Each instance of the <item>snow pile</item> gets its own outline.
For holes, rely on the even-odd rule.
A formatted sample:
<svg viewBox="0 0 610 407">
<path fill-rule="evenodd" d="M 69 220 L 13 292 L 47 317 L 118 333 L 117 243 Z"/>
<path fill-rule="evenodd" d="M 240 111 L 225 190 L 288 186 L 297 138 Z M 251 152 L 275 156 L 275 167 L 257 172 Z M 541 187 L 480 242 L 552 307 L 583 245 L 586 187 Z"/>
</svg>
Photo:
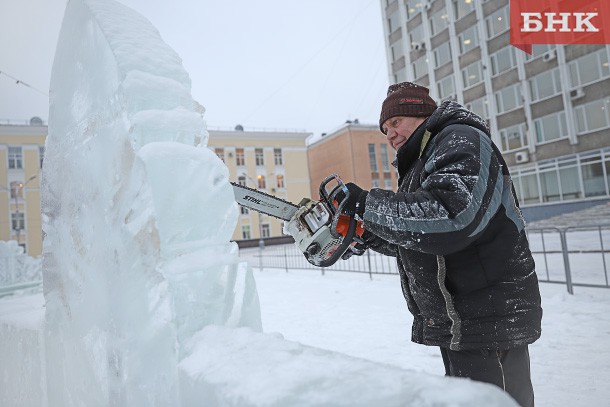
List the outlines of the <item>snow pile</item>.
<svg viewBox="0 0 610 407">
<path fill-rule="evenodd" d="M 8 360 L 0 389 L 0 405 L 22 405 L 23 393 L 33 386 L 40 389 L 33 404 L 64 406 L 232 405 L 236 406 L 307 405 L 412 405 L 429 406 L 514 405 L 508 396 L 492 386 L 465 381 L 422 377 L 418 374 L 284 341 L 281 337 L 261 333 L 260 308 L 252 271 L 238 259 L 236 245 L 229 242 L 238 215 L 226 167 L 206 146 L 207 137 L 198 104 L 190 96 L 190 80 L 177 55 L 161 39 L 157 31 L 140 15 L 112 0 L 71 0 L 67 6 L 52 73 L 50 116 L 43 177 L 43 228 L 46 234 L 43 247 L 45 318 L 39 300 L 32 299 L 19 313 L 28 315 L 31 325 L 0 316 L 0 336 L 14 356 L 0 350 L 1 364 Z M 14 354 L 26 357 L 22 367 L 18 367 Z"/>
<path fill-rule="evenodd" d="M 25 283 L 34 283 L 42 281 L 42 273 L 41 260 L 38 258 L 34 258 L 24 253 L 24 249 L 16 242 L 18 241 L 0 241 L 0 290 L 4 288 L 13 287 Z"/>
</svg>

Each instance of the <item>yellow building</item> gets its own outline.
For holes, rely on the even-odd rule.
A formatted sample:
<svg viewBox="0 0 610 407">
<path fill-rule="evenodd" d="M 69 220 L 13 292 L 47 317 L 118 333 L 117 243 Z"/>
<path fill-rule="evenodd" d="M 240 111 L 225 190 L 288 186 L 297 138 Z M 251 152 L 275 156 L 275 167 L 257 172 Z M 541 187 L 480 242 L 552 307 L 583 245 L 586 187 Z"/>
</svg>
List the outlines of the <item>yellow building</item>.
<svg viewBox="0 0 610 407">
<path fill-rule="evenodd" d="M 40 118 L 34 117 L 28 122 L 21 124 L 0 124 L 0 240 L 14 240 L 24 247 L 27 253 L 32 256 L 39 256 L 42 251 L 42 240 L 40 192 L 40 172 L 44 154 L 44 145 L 47 133 L 47 127 Z"/>
<path fill-rule="evenodd" d="M 312 134 L 307 132 L 273 131 L 244 131 L 240 125 L 234 130 L 209 130 L 210 135 L 208 145 L 226 164 L 230 172 L 230 180 L 263 191 L 294 203 L 299 203 L 302 198 L 310 196 L 310 187 L 306 140 Z M 236 241 L 283 236 L 283 221 L 240 207 L 240 214 L 237 226 L 232 239 Z"/>
</svg>

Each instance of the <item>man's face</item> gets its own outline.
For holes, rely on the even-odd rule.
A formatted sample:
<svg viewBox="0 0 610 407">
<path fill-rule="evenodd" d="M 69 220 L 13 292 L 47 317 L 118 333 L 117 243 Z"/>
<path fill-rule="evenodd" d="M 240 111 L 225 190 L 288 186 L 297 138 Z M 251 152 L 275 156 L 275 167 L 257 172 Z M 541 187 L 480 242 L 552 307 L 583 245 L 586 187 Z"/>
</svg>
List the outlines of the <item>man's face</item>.
<svg viewBox="0 0 610 407">
<path fill-rule="evenodd" d="M 398 150 L 409 138 L 413 133 L 426 119 L 425 117 L 417 117 L 398 116 L 387 119 L 383 124 L 382 127 L 386 135 L 388 141 L 395 150 Z"/>
</svg>

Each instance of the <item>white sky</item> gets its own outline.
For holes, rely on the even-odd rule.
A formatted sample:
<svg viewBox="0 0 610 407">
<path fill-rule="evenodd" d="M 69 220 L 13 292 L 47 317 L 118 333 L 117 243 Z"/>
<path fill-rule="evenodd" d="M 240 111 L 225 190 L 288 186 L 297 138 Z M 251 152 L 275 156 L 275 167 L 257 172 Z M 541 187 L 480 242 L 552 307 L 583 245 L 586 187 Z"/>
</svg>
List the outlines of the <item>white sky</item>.
<svg viewBox="0 0 610 407">
<path fill-rule="evenodd" d="M 135 9 L 149 19 L 159 30 L 163 39 L 182 56 L 184 66 L 191 76 L 193 97 L 206 107 L 206 119 L 209 127 L 233 128 L 237 124 L 242 124 L 246 130 L 255 128 L 308 130 L 316 135 L 332 131 L 349 119 L 357 118 L 363 123 L 376 123 L 388 83 L 388 77 L 379 0 L 269 0 L 247 1 L 177 0 L 172 2 L 157 0 L 119 0 L 124 4 Z M 66 0 L 0 0 L 0 70 L 48 94 L 51 67 Z M 19 120 L 24 122 L 34 115 L 48 120 L 48 98 L 35 90 L 19 85 L 2 73 L 0 77 L 0 122 Z"/>
</svg>

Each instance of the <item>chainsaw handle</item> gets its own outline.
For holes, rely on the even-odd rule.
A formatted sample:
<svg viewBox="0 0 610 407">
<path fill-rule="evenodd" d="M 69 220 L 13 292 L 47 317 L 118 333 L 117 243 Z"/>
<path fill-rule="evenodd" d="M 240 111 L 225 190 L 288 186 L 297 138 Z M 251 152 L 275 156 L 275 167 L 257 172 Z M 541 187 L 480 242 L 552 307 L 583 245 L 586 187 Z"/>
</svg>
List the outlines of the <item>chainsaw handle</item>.
<svg viewBox="0 0 610 407">
<path fill-rule="evenodd" d="M 347 231 L 340 245 L 333 254 L 332 256 L 318 264 L 318 267 L 328 267 L 332 265 L 341 258 L 348 248 L 352 242 L 356 233 L 357 220 L 356 220 L 354 215 L 349 215 L 349 223 Z M 335 217 L 339 220 L 339 215 Z"/>
</svg>

